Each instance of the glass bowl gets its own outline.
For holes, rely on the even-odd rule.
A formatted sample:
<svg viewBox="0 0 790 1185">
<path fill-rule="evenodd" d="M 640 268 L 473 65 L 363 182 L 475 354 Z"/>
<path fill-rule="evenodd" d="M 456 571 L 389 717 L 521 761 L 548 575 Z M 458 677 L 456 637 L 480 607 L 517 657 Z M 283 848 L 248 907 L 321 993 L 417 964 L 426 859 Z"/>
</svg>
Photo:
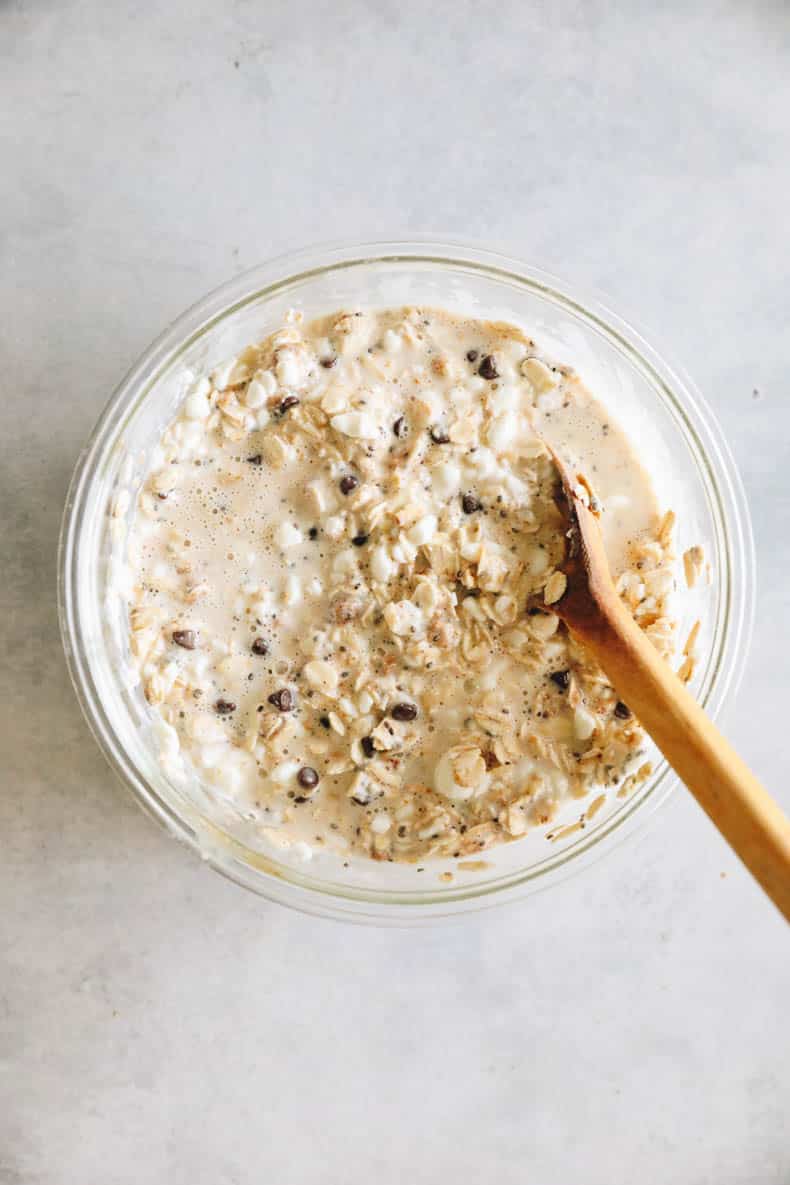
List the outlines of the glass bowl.
<svg viewBox="0 0 790 1185">
<path fill-rule="evenodd" d="M 435 305 L 519 324 L 560 361 L 572 365 L 625 429 L 651 474 L 661 506 L 677 511 L 677 555 L 693 544 L 703 545 L 710 575 L 689 592 L 679 575 L 676 611 L 680 646 L 696 618 L 703 620 L 692 690 L 713 717 L 733 692 L 744 667 L 753 608 L 754 558 L 748 511 L 734 463 L 711 411 L 688 379 L 656 353 L 631 326 L 593 299 L 529 266 L 471 245 L 417 240 L 322 246 L 275 259 L 232 280 L 189 309 L 151 346 L 113 394 L 77 464 L 65 508 L 59 557 L 59 603 L 62 635 L 70 673 L 88 723 L 113 768 L 147 811 L 227 877 L 267 897 L 310 912 L 364 921 L 405 923 L 461 913 L 517 899 L 581 868 L 633 832 L 669 793 L 676 779 L 657 753 L 652 776 L 627 799 L 612 793 L 592 822 L 562 839 L 548 839 L 545 828 L 484 853 L 484 868 L 463 871 L 451 859 L 412 866 L 353 859 L 345 869 L 342 858 L 323 851 L 307 865 L 285 852 L 269 849 L 245 818 L 194 779 L 175 784 L 160 767 L 156 723 L 130 675 L 123 600 L 116 592 L 125 580 L 124 541 L 148 452 L 182 397 L 185 368 L 203 372 L 274 329 L 290 306 L 310 317 L 343 306 Z M 578 801 L 550 829 L 579 817 Z"/>
</svg>

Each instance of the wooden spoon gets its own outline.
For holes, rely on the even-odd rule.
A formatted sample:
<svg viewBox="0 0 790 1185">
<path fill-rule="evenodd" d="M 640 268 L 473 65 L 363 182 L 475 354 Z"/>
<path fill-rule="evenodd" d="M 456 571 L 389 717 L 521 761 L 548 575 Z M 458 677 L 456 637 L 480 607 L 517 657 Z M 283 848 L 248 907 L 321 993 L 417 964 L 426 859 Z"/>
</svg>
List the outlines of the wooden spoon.
<svg viewBox="0 0 790 1185">
<path fill-rule="evenodd" d="M 558 615 L 599 664 L 622 699 L 633 712 L 712 821 L 781 912 L 790 922 L 790 821 L 720 733 L 635 622 L 614 588 L 596 515 L 589 507 L 584 476 L 573 477 L 560 459 L 551 451 L 562 482 L 562 497 L 568 520 L 566 558 L 561 568 L 568 582 L 561 599 L 547 607 Z"/>
</svg>

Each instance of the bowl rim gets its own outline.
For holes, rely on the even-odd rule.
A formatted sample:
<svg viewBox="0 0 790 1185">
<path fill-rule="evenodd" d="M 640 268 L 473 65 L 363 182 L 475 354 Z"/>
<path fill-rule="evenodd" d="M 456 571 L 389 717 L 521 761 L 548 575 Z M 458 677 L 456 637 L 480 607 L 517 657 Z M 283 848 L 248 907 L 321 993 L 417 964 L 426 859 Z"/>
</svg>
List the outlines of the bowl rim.
<svg viewBox="0 0 790 1185">
<path fill-rule="evenodd" d="M 398 263 L 459 265 L 524 286 L 564 306 L 610 338 L 647 375 L 686 438 L 703 475 L 707 496 L 715 496 L 728 576 L 719 654 L 701 701 L 714 719 L 732 702 L 745 668 L 754 621 L 755 561 L 751 521 L 742 481 L 716 416 L 688 374 L 647 341 L 642 330 L 616 312 L 599 293 L 469 239 L 440 240 L 426 233 L 396 239 L 321 243 L 284 253 L 244 271 L 210 291 L 173 320 L 140 356 L 112 393 L 76 462 L 64 508 L 58 550 L 58 610 L 61 635 L 69 673 L 87 723 L 115 773 L 145 811 L 198 853 L 211 867 L 244 888 L 304 912 L 377 924 L 409 924 L 456 916 L 519 900 L 589 866 L 626 839 L 641 833 L 678 782 L 667 766 L 646 793 L 634 797 L 584 840 L 524 871 L 483 883 L 415 891 L 371 890 L 325 882 L 262 858 L 240 859 L 240 852 L 251 852 L 196 812 L 175 809 L 138 772 L 101 706 L 88 655 L 80 645 L 77 557 L 86 502 L 99 465 L 126 422 L 166 368 L 193 343 L 240 308 L 292 286 L 339 269 Z"/>
</svg>

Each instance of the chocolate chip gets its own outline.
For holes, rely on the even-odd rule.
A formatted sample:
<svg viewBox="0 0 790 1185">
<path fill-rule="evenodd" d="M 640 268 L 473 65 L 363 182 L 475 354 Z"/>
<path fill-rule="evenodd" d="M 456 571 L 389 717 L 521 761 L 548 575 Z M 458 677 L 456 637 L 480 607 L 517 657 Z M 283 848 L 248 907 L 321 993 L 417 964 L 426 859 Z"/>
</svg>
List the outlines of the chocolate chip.
<svg viewBox="0 0 790 1185">
<path fill-rule="evenodd" d="M 390 712 L 391 717 L 397 721 L 406 722 L 416 719 L 418 712 L 417 706 L 408 702 L 402 702 L 393 706 Z"/>
<path fill-rule="evenodd" d="M 462 508 L 464 513 L 469 515 L 482 510 L 482 502 L 475 495 L 469 494 L 464 494 L 462 498 Z"/>
<path fill-rule="evenodd" d="M 279 405 L 278 410 L 278 415 L 283 415 L 291 408 L 298 405 L 300 401 L 298 397 L 294 395 L 291 395 L 284 398 Z"/>
<path fill-rule="evenodd" d="M 358 486 L 359 482 L 357 477 L 352 474 L 346 474 L 340 479 L 339 487 L 342 494 L 347 495 L 351 494 Z"/>
<path fill-rule="evenodd" d="M 285 713 L 293 709 L 293 696 L 291 691 L 287 688 L 283 688 L 273 693 L 268 696 L 268 701 L 280 711 Z"/>
<path fill-rule="evenodd" d="M 304 789 L 312 789 L 318 784 L 319 780 L 318 772 L 314 768 L 305 766 L 300 769 L 297 775 L 297 781 Z"/>
<path fill-rule="evenodd" d="M 487 772 L 498 767 L 501 764 L 495 753 L 491 750 L 487 748 L 482 754 Z"/>
<path fill-rule="evenodd" d="M 496 367 L 495 359 L 493 355 L 485 355 L 482 360 L 478 370 L 478 374 L 485 379 L 490 381 L 499 377 L 499 373 Z"/>
<path fill-rule="evenodd" d="M 328 716 L 324 715 L 319 718 L 320 725 L 324 728 L 328 730 L 331 726 L 331 722 Z"/>
<path fill-rule="evenodd" d="M 561 671 L 552 672 L 549 677 L 562 691 L 567 690 L 570 682 L 570 672 L 567 670 L 559 670 Z"/>
<path fill-rule="evenodd" d="M 213 706 L 218 715 L 224 716 L 230 714 L 236 710 L 236 705 L 234 702 L 223 699 L 218 699 Z"/>
<path fill-rule="evenodd" d="M 628 706 L 623 701 L 618 701 L 615 706 L 614 710 L 614 714 L 617 718 L 625 720 L 630 718 L 632 714 Z"/>
<path fill-rule="evenodd" d="M 253 653 L 258 656 L 266 656 L 269 651 L 269 647 L 266 641 L 263 638 L 259 637 L 253 640 L 251 648 Z"/>
<path fill-rule="evenodd" d="M 479 356 L 479 351 L 475 349 L 470 349 L 466 355 L 467 360 L 471 363 L 475 362 Z"/>
<path fill-rule="evenodd" d="M 363 546 L 369 541 L 369 535 L 364 533 L 360 533 L 352 538 L 352 545 L 359 547 Z"/>
<path fill-rule="evenodd" d="M 321 359 L 320 363 L 323 368 L 330 369 L 336 365 L 337 359 L 336 357 L 330 357 Z"/>
<path fill-rule="evenodd" d="M 392 431 L 397 438 L 403 438 L 407 432 L 407 426 L 404 416 L 399 416 L 393 424 Z"/>
<path fill-rule="evenodd" d="M 262 454 L 259 453 L 251 456 L 247 457 L 246 462 L 259 468 L 262 464 Z"/>
<path fill-rule="evenodd" d="M 445 430 L 438 427 L 433 427 L 430 431 L 431 440 L 436 444 L 445 444 L 449 442 L 450 438 L 448 434 Z"/>
<path fill-rule="evenodd" d="M 172 639 L 175 644 L 187 650 L 195 650 L 197 643 L 197 635 L 196 631 L 190 629 L 174 630 L 172 634 Z"/>
<path fill-rule="evenodd" d="M 315 525 L 309 529 L 308 533 L 309 539 L 313 540 L 317 539 L 318 535 L 318 529 Z"/>
<path fill-rule="evenodd" d="M 542 614 L 544 611 L 537 607 L 533 606 L 527 610 L 527 615 L 530 617 L 534 617 Z"/>
<path fill-rule="evenodd" d="M 365 757 L 370 758 L 374 756 L 375 748 L 373 740 L 371 736 L 365 736 L 361 738 L 360 744 Z"/>
</svg>

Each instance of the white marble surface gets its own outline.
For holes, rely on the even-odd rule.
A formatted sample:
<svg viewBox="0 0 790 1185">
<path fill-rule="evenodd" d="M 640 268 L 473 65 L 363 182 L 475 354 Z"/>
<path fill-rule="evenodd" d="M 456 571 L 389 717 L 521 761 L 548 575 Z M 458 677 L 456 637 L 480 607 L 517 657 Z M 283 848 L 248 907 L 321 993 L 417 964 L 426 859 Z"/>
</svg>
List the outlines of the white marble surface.
<svg viewBox="0 0 790 1185">
<path fill-rule="evenodd" d="M 679 794 L 644 838 L 577 878 L 511 911 L 421 932 L 357 930 L 270 907 L 207 871 L 144 818 L 110 776 L 80 716 L 61 661 L 54 602 L 56 534 L 70 469 L 110 389 L 152 336 L 195 297 L 251 262 L 311 240 L 419 229 L 469 234 L 608 291 L 614 304 L 655 329 L 714 402 L 741 467 L 755 517 L 761 599 L 756 637 L 731 736 L 769 785 L 790 806 L 786 753 L 788 665 L 788 284 L 790 176 L 790 8 L 780 0 L 497 3 L 336 0 L 205 0 L 152 6 L 121 0 L 8 0 L 0 6 L 0 448 L 2 784 L 0 800 L 0 1181 L 5 1185 L 233 1185 L 263 1181 L 326 1185 L 495 1181 L 500 1185 L 785 1184 L 790 1178 L 788 1127 L 790 971 L 786 929 L 691 801 Z"/>
</svg>

